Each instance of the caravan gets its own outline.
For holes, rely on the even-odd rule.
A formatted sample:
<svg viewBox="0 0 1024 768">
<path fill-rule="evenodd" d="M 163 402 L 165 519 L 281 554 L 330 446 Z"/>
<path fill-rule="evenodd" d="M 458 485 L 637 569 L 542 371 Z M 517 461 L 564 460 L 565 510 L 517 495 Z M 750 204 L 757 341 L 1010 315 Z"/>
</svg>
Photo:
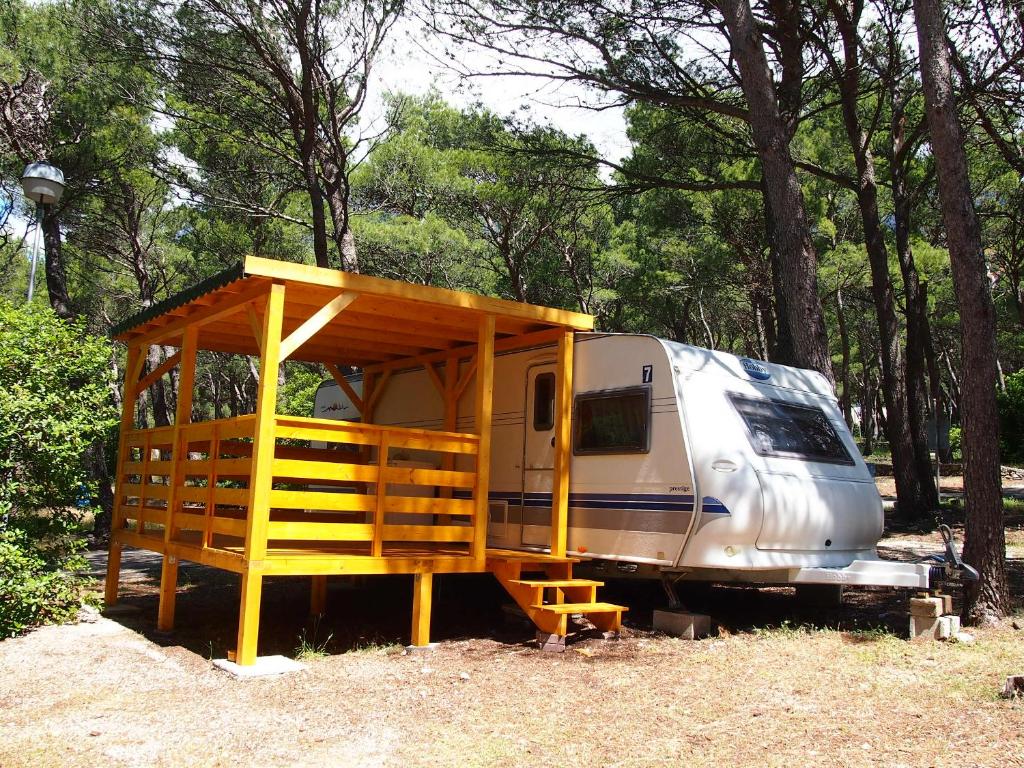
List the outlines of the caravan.
<svg viewBox="0 0 1024 768">
<path fill-rule="evenodd" d="M 832 388 L 820 373 L 733 356 L 644 335 L 576 333 L 574 351 L 568 552 L 602 574 L 775 584 L 819 583 L 927 588 L 938 571 L 928 564 L 879 560 L 875 547 L 883 532 L 883 508 L 874 480 L 841 416 Z M 495 356 L 488 547 L 539 552 L 549 547 L 554 469 L 556 348 L 552 344 Z M 373 420 L 380 425 L 442 429 L 443 401 L 424 368 L 396 372 L 377 401 Z M 316 393 L 314 417 L 357 420 L 358 411 L 335 381 L 326 381 Z M 410 450 L 391 460 L 416 466 L 439 467 L 437 455 Z M 458 407 L 457 430 L 473 424 L 472 397 Z M 361 394 L 361 376 L 347 377 L 352 390 Z"/>
</svg>

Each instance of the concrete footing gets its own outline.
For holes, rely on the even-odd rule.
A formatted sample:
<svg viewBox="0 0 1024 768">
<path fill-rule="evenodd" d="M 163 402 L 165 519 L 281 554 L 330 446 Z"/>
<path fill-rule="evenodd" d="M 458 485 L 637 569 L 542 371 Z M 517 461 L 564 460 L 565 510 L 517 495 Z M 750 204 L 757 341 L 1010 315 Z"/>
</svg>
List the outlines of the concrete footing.
<svg viewBox="0 0 1024 768">
<path fill-rule="evenodd" d="M 711 632 L 710 619 L 709 615 L 691 613 L 683 611 L 661 610 L 655 610 L 653 616 L 653 625 L 654 629 L 683 639 L 694 640 L 709 636 Z"/>
<path fill-rule="evenodd" d="M 429 652 L 435 651 L 439 646 L 439 642 L 432 642 L 425 645 L 408 645 L 405 647 L 405 651 L 410 654 Z"/>
<path fill-rule="evenodd" d="M 299 671 L 306 668 L 303 664 L 292 659 L 278 655 L 258 657 L 253 665 L 243 666 L 226 659 L 217 659 L 213 661 L 213 665 L 239 679 L 247 679 L 279 675 Z"/>
</svg>

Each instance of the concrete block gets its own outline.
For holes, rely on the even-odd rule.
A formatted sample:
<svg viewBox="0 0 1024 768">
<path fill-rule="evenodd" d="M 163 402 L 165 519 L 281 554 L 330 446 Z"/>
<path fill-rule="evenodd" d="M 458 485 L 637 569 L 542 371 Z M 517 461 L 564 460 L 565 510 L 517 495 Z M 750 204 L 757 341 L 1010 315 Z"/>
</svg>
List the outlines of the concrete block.
<svg viewBox="0 0 1024 768">
<path fill-rule="evenodd" d="M 694 640 L 709 636 L 711 632 L 710 619 L 709 615 L 691 613 L 683 611 L 655 610 L 653 616 L 653 625 L 654 629 L 683 639 Z"/>
<path fill-rule="evenodd" d="M 431 642 L 426 645 L 416 646 L 418 645 L 407 645 L 405 648 L 406 653 L 409 654 L 429 652 L 435 651 L 439 646 L 439 642 Z"/>
<path fill-rule="evenodd" d="M 536 633 L 536 639 L 539 650 L 547 652 L 565 652 L 565 636 L 538 631 Z"/>
<path fill-rule="evenodd" d="M 961 623 L 960 616 L 956 615 L 950 615 L 943 617 L 950 621 L 950 637 L 952 638 L 957 636 L 961 630 Z"/>
<path fill-rule="evenodd" d="M 925 617 L 938 617 L 944 614 L 942 598 L 932 598 L 934 597 L 922 598 L 910 598 L 910 612 L 912 616 Z"/>
<path fill-rule="evenodd" d="M 943 615 L 951 614 L 954 612 L 953 605 L 952 596 L 940 593 L 933 596 L 936 598 L 942 600 L 943 606 L 942 611 Z"/>
<path fill-rule="evenodd" d="M 941 625 L 940 617 L 918 616 L 910 615 L 910 640 L 931 640 L 938 639 Z M 947 633 L 948 631 L 948 622 L 947 624 Z"/>
<path fill-rule="evenodd" d="M 947 616 L 943 616 L 938 618 L 937 637 L 938 640 L 947 640 L 952 636 L 951 617 Z"/>
<path fill-rule="evenodd" d="M 302 670 L 306 668 L 304 664 L 280 655 L 259 657 L 253 665 L 243 666 L 226 659 L 217 659 L 213 661 L 213 665 L 239 679 L 249 679 L 261 677 L 274 676 Z"/>
</svg>

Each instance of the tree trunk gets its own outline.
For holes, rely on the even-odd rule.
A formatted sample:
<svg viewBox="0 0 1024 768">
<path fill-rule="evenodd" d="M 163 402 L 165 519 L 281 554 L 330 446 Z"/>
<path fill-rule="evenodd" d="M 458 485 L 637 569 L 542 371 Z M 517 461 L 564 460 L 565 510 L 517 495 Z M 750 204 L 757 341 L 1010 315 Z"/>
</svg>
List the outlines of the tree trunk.
<svg viewBox="0 0 1024 768">
<path fill-rule="evenodd" d="M 872 291 L 880 337 L 880 353 L 882 380 L 882 392 L 886 413 L 886 434 L 890 447 L 897 494 L 897 512 L 906 523 L 918 520 L 932 509 L 926 502 L 915 468 L 915 451 L 910 434 L 899 323 L 896 310 L 894 293 L 890 282 L 888 252 L 881 226 L 873 156 L 868 136 L 861 124 L 857 110 L 860 96 L 859 38 L 857 28 L 860 13 L 855 2 L 831 2 L 834 17 L 843 43 L 844 58 L 841 70 L 836 73 L 841 97 L 843 122 L 856 165 L 856 193 L 865 239 L 872 280 Z"/>
<path fill-rule="evenodd" d="M 155 427 L 170 426 L 170 421 L 163 378 L 161 377 L 150 385 L 149 392 L 152 404 L 154 423 Z M 163 357 L 161 353 L 162 347 L 155 344 L 150 346 L 147 356 L 147 371 L 153 371 L 163 363 Z"/>
<path fill-rule="evenodd" d="M 772 75 L 748 0 L 720 0 L 719 5 L 731 37 L 731 49 L 739 68 L 744 94 L 747 100 L 754 143 L 761 161 L 768 204 L 772 212 L 774 239 L 778 249 L 782 285 L 786 298 L 786 312 L 796 365 L 819 371 L 834 386 L 834 381 L 821 303 L 817 288 L 817 258 L 810 235 L 802 192 L 790 152 L 785 122 L 781 114 Z"/>
<path fill-rule="evenodd" d="M 75 316 L 70 300 L 66 270 L 64 265 L 58 218 L 51 205 L 46 205 L 42 221 L 42 229 L 45 257 L 45 275 L 50 305 L 56 314 L 63 319 L 71 319 Z"/>
<path fill-rule="evenodd" d="M 964 558 L 982 574 L 980 582 L 967 584 L 963 618 L 971 624 L 989 623 L 1006 614 L 1010 604 L 1005 568 L 1005 542 L 1000 475 L 996 389 L 995 315 L 977 217 L 974 210 L 963 140 L 952 85 L 944 22 L 939 0 L 914 0 L 925 105 L 960 318 L 962 349 L 962 395 L 964 474 L 966 525 Z"/>
<path fill-rule="evenodd" d="M 836 289 L 836 305 L 837 321 L 841 344 L 841 374 L 842 394 L 840 398 L 841 411 L 848 426 L 852 431 L 854 425 L 852 411 L 852 400 L 850 372 L 851 349 L 849 333 L 846 317 L 842 288 Z"/>
</svg>

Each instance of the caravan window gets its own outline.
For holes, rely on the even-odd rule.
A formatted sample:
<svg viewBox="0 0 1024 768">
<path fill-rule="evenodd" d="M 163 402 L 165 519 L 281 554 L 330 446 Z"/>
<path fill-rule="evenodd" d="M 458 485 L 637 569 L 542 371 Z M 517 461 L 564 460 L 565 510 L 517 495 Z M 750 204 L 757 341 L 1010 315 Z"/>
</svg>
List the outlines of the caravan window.
<svg viewBox="0 0 1024 768">
<path fill-rule="evenodd" d="M 533 427 L 535 431 L 550 431 L 554 425 L 555 395 L 555 375 L 551 372 L 545 372 L 537 375 L 535 379 L 534 389 L 533 418 Z"/>
<path fill-rule="evenodd" d="M 625 389 L 582 394 L 576 397 L 574 421 L 574 454 L 586 454 L 647 453 L 650 446 L 650 428 L 651 396 L 649 387 L 634 387 Z"/>
<path fill-rule="evenodd" d="M 747 397 L 730 392 L 729 398 L 745 423 L 751 443 L 759 455 L 850 465 L 854 462 L 838 434 L 821 407 L 809 406 L 769 399 Z"/>
</svg>

